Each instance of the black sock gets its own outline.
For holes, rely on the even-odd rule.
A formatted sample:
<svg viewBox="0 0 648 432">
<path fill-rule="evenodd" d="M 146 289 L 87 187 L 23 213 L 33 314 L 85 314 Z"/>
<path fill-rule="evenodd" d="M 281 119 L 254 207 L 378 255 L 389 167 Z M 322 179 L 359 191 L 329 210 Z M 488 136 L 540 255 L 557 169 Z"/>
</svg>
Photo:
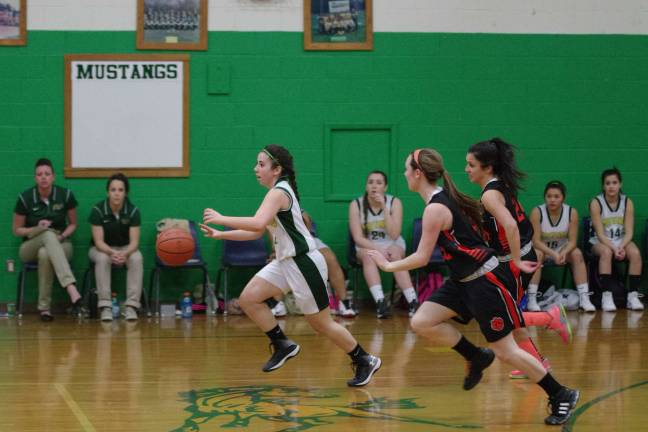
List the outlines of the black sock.
<svg viewBox="0 0 648 432">
<path fill-rule="evenodd" d="M 452 349 L 457 352 L 467 360 L 470 361 L 474 356 L 478 354 L 479 348 L 473 344 L 469 341 L 462 335 L 460 340 Z"/>
<path fill-rule="evenodd" d="M 274 328 L 267 332 L 266 333 L 266 334 L 270 339 L 273 343 L 279 341 L 283 340 L 287 340 L 287 338 L 279 326 L 280 325 L 276 325 Z"/>
<path fill-rule="evenodd" d="M 633 292 L 638 291 L 641 281 L 641 275 L 629 275 L 629 292 Z"/>
<path fill-rule="evenodd" d="M 266 298 L 265 303 L 268 305 L 270 309 L 274 308 L 278 303 L 278 302 L 275 298 L 271 297 L 267 299 Z"/>
<path fill-rule="evenodd" d="M 610 274 L 600 274 L 601 287 L 602 291 L 610 291 L 612 290 L 613 282 L 612 275 Z"/>
<path fill-rule="evenodd" d="M 546 392 L 549 397 L 553 397 L 554 396 L 563 389 L 563 386 L 554 379 L 550 373 L 547 373 L 537 384 Z"/>
<path fill-rule="evenodd" d="M 349 355 L 353 362 L 357 362 L 361 357 L 368 355 L 368 354 L 358 343 L 355 348 L 348 353 L 347 354 Z"/>
</svg>

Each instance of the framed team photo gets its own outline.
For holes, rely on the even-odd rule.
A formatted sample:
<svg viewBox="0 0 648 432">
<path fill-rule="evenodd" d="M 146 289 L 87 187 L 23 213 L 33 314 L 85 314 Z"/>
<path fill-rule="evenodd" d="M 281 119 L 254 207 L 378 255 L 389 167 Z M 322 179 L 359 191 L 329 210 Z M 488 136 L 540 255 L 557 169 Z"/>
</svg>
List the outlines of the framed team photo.
<svg viewBox="0 0 648 432">
<path fill-rule="evenodd" d="M 13 46 L 20 45 L 26 45 L 26 0 L 0 0 L 0 46 L 5 45 Z"/>
<path fill-rule="evenodd" d="M 304 0 L 304 50 L 373 50 L 373 35 L 372 0 Z"/>
<path fill-rule="evenodd" d="M 172 50 L 207 50 L 207 30 L 208 0 L 137 0 L 137 20 L 136 45 L 137 49 Z"/>
</svg>

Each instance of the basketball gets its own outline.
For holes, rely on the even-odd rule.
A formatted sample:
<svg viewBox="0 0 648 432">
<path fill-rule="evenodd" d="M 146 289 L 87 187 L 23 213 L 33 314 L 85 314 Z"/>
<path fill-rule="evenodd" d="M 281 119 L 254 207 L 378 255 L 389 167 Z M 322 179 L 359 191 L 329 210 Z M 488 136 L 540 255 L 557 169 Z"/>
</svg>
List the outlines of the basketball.
<svg viewBox="0 0 648 432">
<path fill-rule="evenodd" d="M 180 266 L 186 263 L 193 256 L 195 248 L 195 244 L 191 234 L 180 228 L 171 228 L 164 231 L 159 234 L 156 243 L 156 251 L 157 255 L 164 264 L 170 266 Z"/>
</svg>

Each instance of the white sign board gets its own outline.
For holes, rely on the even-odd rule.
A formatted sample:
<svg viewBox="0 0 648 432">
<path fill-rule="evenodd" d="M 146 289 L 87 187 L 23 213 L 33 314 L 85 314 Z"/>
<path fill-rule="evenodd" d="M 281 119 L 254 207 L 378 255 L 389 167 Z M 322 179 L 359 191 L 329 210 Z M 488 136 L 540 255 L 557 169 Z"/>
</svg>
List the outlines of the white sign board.
<svg viewBox="0 0 648 432">
<path fill-rule="evenodd" d="M 66 61 L 66 134 L 65 176 L 70 177 L 89 177 L 106 176 L 118 170 L 134 177 L 187 176 L 189 172 L 188 159 L 188 57 L 183 55 L 68 55 Z"/>
</svg>

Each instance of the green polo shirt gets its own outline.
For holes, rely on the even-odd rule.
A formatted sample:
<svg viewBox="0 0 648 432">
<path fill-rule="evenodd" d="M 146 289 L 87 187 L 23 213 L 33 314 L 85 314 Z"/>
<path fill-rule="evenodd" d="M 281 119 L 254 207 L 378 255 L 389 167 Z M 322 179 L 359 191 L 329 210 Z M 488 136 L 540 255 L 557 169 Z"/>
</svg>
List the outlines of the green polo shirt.
<svg viewBox="0 0 648 432">
<path fill-rule="evenodd" d="M 92 209 L 88 220 L 91 225 L 103 227 L 104 237 L 104 242 L 110 246 L 124 246 L 128 245 L 130 241 L 129 232 L 130 227 L 136 227 L 141 225 L 141 218 L 139 209 L 132 204 L 127 198 L 118 214 L 113 214 L 112 210 L 107 199 L 97 203 Z"/>
<path fill-rule="evenodd" d="M 39 221 L 46 219 L 52 221 L 51 228 L 61 232 L 68 226 L 67 215 L 68 210 L 76 208 L 77 202 L 73 194 L 69 189 L 53 185 L 51 193 L 46 201 L 41 200 L 36 186 L 26 190 L 19 195 L 14 211 L 17 214 L 25 216 L 25 227 L 32 227 L 37 226 Z"/>
</svg>

